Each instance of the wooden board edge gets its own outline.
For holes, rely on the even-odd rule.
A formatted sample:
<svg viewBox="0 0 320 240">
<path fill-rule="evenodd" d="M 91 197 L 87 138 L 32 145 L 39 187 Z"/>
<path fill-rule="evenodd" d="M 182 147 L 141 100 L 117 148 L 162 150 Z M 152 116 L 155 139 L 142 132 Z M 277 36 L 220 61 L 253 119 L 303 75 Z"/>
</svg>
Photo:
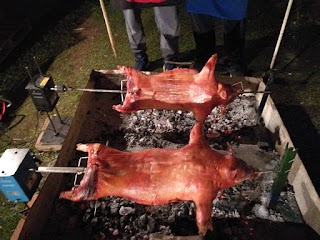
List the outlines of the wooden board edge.
<svg viewBox="0 0 320 240">
<path fill-rule="evenodd" d="M 293 186 L 295 194 L 295 198 L 299 207 L 301 213 L 305 222 L 314 230 L 320 235 L 320 201 L 319 196 L 315 189 L 309 176 L 298 154 L 297 154 L 289 174 L 288 179 L 289 183 Z M 277 151 L 282 157 L 286 144 L 289 143 L 289 147 L 294 147 L 294 145 L 287 130 L 275 105 L 270 95 L 267 100 L 264 108 L 262 114 L 263 119 L 267 129 L 272 133 L 278 134 L 280 140 L 274 145 Z M 266 85 L 262 82 L 261 82 L 258 90 L 264 90 Z M 258 102 L 260 102 L 262 98 L 262 94 L 258 94 L 257 97 Z"/>
</svg>

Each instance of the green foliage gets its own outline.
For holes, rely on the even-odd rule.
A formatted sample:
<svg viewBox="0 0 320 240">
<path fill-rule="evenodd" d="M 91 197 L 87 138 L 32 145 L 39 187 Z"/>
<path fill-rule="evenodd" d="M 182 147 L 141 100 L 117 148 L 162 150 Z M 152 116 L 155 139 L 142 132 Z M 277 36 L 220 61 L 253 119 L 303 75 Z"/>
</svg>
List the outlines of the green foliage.
<svg viewBox="0 0 320 240">
<path fill-rule="evenodd" d="M 271 208 L 275 207 L 276 205 L 281 192 L 284 188 L 287 182 L 287 177 L 291 168 L 293 161 L 296 156 L 297 152 L 291 147 L 289 148 L 287 142 L 280 164 L 280 166 L 278 174 L 272 186 L 271 193 L 271 198 L 269 206 Z"/>
</svg>

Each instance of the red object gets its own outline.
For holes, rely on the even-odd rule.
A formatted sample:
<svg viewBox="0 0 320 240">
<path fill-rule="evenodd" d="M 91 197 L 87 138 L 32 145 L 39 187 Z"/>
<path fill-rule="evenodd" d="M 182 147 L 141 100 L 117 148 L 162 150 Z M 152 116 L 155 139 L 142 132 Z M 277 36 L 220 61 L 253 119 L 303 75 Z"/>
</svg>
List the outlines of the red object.
<svg viewBox="0 0 320 240">
<path fill-rule="evenodd" d="M 59 197 L 73 201 L 93 200 L 108 196 L 116 196 L 123 197 L 141 204 L 152 205 L 159 205 L 179 201 L 194 201 L 196 208 L 196 220 L 199 232 L 204 235 L 208 229 L 212 229 L 211 215 L 212 207 L 212 202 L 216 197 L 218 192 L 224 188 L 228 188 L 248 179 L 251 179 L 259 175 L 257 171 L 242 161 L 235 158 L 232 150 L 230 148 L 228 153 L 224 154 L 214 150 L 205 142 L 201 123 L 196 123 L 191 132 L 189 144 L 184 147 L 179 149 L 152 149 L 136 152 L 125 152 L 100 144 L 78 144 L 77 149 L 88 153 L 89 158 L 85 174 L 79 186 L 73 187 L 71 191 L 62 192 Z"/>
<path fill-rule="evenodd" d="M 167 0 L 127 0 L 127 2 L 140 3 L 162 3 L 166 1 Z"/>
<path fill-rule="evenodd" d="M 4 101 L 0 100 L 0 120 L 1 120 L 5 112 L 6 108 L 6 103 Z"/>
<path fill-rule="evenodd" d="M 217 59 L 216 54 L 211 57 L 203 68 L 200 73 L 192 69 L 179 68 L 153 75 L 149 75 L 130 67 L 119 66 L 119 69 L 125 71 L 127 78 L 127 93 L 124 101 L 122 105 L 116 105 L 112 107 L 119 112 L 128 113 L 146 109 L 182 110 L 192 110 L 197 121 L 203 123 L 214 107 L 221 105 L 226 105 L 239 95 L 240 89 L 235 88 L 230 85 L 220 83 L 215 80 L 214 73 L 215 66 Z"/>
</svg>

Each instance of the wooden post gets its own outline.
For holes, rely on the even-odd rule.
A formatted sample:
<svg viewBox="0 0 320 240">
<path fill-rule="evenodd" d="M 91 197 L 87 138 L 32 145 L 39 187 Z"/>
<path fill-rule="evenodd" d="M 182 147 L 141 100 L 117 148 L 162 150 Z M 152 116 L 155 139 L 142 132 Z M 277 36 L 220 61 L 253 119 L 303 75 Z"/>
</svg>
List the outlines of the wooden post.
<svg viewBox="0 0 320 240">
<path fill-rule="evenodd" d="M 114 42 L 112 33 L 108 18 L 105 6 L 103 0 L 100 0 L 100 3 L 104 18 L 108 34 L 111 45 L 113 52 L 114 56 L 117 57 L 116 53 L 115 44 Z"/>
</svg>

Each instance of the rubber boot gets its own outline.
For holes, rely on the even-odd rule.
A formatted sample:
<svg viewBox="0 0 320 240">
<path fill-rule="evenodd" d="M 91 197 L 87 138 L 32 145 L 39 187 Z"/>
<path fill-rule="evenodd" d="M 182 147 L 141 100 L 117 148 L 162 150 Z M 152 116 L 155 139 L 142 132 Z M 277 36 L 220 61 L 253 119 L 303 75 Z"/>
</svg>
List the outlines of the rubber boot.
<svg viewBox="0 0 320 240">
<path fill-rule="evenodd" d="M 224 20 L 224 49 L 225 51 L 224 64 L 230 72 L 230 76 L 243 76 L 245 71 L 246 65 L 244 59 L 243 54 L 245 39 L 246 19 L 238 21 L 230 20 Z"/>
<path fill-rule="evenodd" d="M 215 34 L 214 30 L 211 31 L 203 33 L 199 33 L 193 32 L 193 34 L 196 46 L 195 61 L 195 66 L 194 66 L 199 72 L 211 56 L 215 53 L 216 53 L 216 45 Z"/>
<path fill-rule="evenodd" d="M 146 53 L 138 53 L 134 54 L 135 56 L 135 68 L 138 70 L 143 71 L 147 70 L 149 63 L 148 57 Z"/>
</svg>

